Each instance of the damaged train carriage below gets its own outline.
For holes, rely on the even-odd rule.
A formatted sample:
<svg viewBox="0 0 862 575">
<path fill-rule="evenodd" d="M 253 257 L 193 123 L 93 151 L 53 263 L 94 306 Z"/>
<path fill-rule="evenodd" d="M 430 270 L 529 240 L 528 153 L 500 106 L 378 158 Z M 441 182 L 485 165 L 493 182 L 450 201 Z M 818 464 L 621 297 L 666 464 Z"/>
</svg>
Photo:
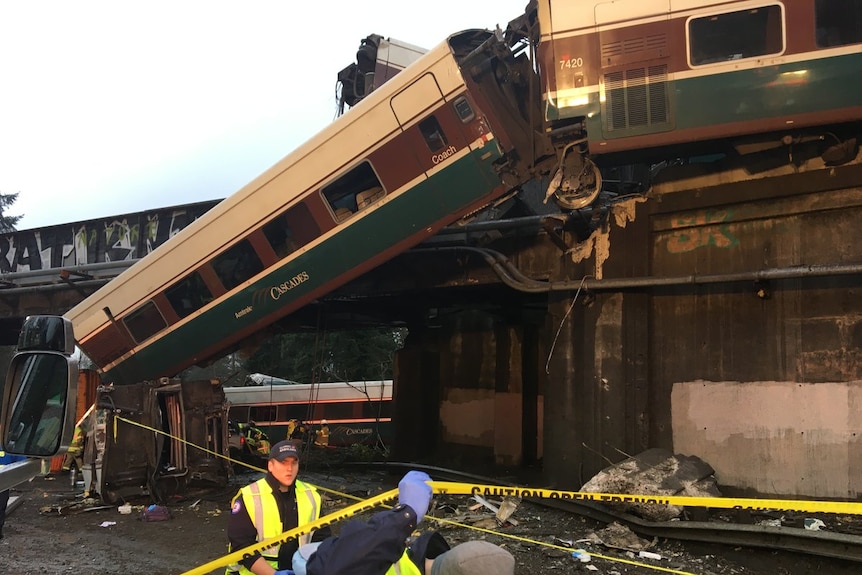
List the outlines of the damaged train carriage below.
<svg viewBox="0 0 862 575">
<path fill-rule="evenodd" d="M 163 378 L 159 380 L 119 386 L 100 386 L 96 406 L 106 413 L 105 426 L 108 436 L 102 457 L 101 474 L 97 473 L 97 490 L 106 502 L 114 503 L 149 493 L 158 502 L 189 489 L 227 486 L 230 470 L 227 460 L 222 456 L 227 450 L 227 418 L 224 392 L 219 382 L 214 380 L 185 381 Z"/>
</svg>

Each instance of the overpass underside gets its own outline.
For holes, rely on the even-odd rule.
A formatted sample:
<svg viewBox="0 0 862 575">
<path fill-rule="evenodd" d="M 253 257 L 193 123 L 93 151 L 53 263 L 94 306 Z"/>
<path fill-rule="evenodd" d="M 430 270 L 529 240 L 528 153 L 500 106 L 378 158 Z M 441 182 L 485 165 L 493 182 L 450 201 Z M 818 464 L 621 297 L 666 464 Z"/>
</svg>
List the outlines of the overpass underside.
<svg viewBox="0 0 862 575">
<path fill-rule="evenodd" d="M 396 458 L 468 467 L 480 464 L 541 470 L 542 481 L 551 486 L 576 488 L 609 463 L 655 446 L 701 457 L 715 469 L 720 484 L 729 492 L 821 497 L 856 497 L 862 488 L 858 462 L 862 459 L 862 351 L 862 227 L 862 166 L 859 159 L 840 166 L 826 166 L 815 153 L 806 160 L 799 147 L 793 164 L 786 149 L 769 152 L 786 160 L 755 172 L 761 156 L 674 167 L 662 171 L 646 196 L 619 200 L 603 212 L 588 214 L 598 226 L 586 240 L 576 219 L 528 238 L 485 236 L 470 249 L 422 249 L 403 255 L 319 305 L 347 315 L 399 316 L 411 330 L 396 365 Z M 546 284 L 544 292 L 530 281 L 504 282 L 492 269 L 488 249 L 504 254 L 508 267 Z M 349 294 L 363 294 L 351 309 Z"/>
</svg>

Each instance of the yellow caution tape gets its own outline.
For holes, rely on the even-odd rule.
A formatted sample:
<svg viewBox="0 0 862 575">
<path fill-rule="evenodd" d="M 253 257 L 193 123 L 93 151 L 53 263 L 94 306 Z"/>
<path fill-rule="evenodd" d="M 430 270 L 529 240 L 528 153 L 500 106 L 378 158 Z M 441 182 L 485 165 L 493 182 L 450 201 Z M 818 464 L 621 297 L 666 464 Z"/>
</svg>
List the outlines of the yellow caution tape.
<svg viewBox="0 0 862 575">
<path fill-rule="evenodd" d="M 225 567 L 273 546 L 282 544 L 320 528 L 331 525 L 359 513 L 365 512 L 398 497 L 398 490 L 394 489 L 352 505 L 299 527 L 285 532 L 279 536 L 262 541 L 250 546 L 229 554 L 184 573 L 183 575 L 204 575 L 219 567 Z"/>
<path fill-rule="evenodd" d="M 435 481 L 431 483 L 436 493 L 460 495 L 505 496 L 528 498 L 554 499 L 590 501 L 602 503 L 632 503 L 765 511 L 790 511 L 814 513 L 839 513 L 855 515 L 862 515 L 862 503 L 852 502 L 809 500 L 745 498 L 626 494 L 578 492 L 525 487 L 515 487 Z M 225 456 L 159 430 L 116 415 L 114 424 L 118 420 L 147 429 L 201 450 L 214 456 L 238 463 L 257 471 L 266 472 L 264 469 L 233 460 Z M 331 490 L 323 489 L 328 492 L 339 493 Z"/>
<path fill-rule="evenodd" d="M 352 505 L 297 528 L 287 531 L 276 537 L 260 541 L 252 545 L 214 560 L 183 573 L 182 575 L 205 575 L 216 569 L 233 564 L 256 553 L 277 545 L 280 545 L 320 528 L 331 525 L 360 513 L 368 511 L 398 497 L 398 490 L 394 489 L 363 501 Z M 579 551 L 600 559 L 678 575 L 693 575 L 692 573 L 675 569 L 622 558 L 603 555 L 590 551 L 578 550 L 496 531 L 493 531 L 466 525 L 459 526 L 537 545 L 560 549 L 568 552 Z M 432 482 L 430 484 L 434 493 L 450 495 L 455 494 L 474 494 L 473 488 L 482 486 L 445 482 Z M 438 522 L 459 525 L 453 521 L 427 516 L 427 518 Z M 483 486 L 499 490 L 500 486 Z"/>
<path fill-rule="evenodd" d="M 253 470 L 265 473 L 268 470 L 237 460 L 235 460 L 223 454 L 215 452 L 206 448 L 190 442 L 182 438 L 174 436 L 163 431 L 144 424 L 118 416 L 114 416 L 113 426 L 114 424 L 114 441 L 116 441 L 117 435 L 117 422 L 123 422 L 148 430 L 202 451 L 209 454 L 228 461 L 232 463 L 241 465 Z"/>
<path fill-rule="evenodd" d="M 601 503 L 631 503 L 764 511 L 790 511 L 814 513 L 837 513 L 862 515 L 862 503 L 852 502 L 809 500 L 774 499 L 623 494 L 563 491 L 537 488 L 436 481 L 429 482 L 434 493 L 441 495 L 469 495 L 586 501 Z M 375 508 L 397 497 L 398 490 L 394 489 L 351 505 L 317 520 L 224 556 L 186 572 L 181 575 L 204 575 L 220 567 L 225 567 L 273 546 L 280 545 L 313 531 Z M 115 439 L 117 421 L 122 421 L 174 439 L 218 457 L 232 461 L 261 472 L 266 470 L 241 462 L 237 462 L 225 456 L 143 424 L 115 415 L 114 428 Z M 596 558 L 682 575 L 693 575 L 687 572 L 645 563 L 583 551 Z M 464 527 L 530 543 L 570 551 L 574 549 L 468 525 Z M 355 497 L 315 485 L 320 490 L 354 499 Z M 429 519 L 443 523 L 458 524 L 444 519 L 428 516 Z"/>
<path fill-rule="evenodd" d="M 633 503 L 750 510 L 765 511 L 791 511 L 815 513 L 838 513 L 862 515 L 862 503 L 853 502 L 777 499 L 710 497 L 662 495 L 617 494 L 609 493 L 575 492 L 556 490 L 447 482 L 432 482 L 436 493 L 445 494 L 532 498 L 589 501 L 601 503 Z"/>
<path fill-rule="evenodd" d="M 505 497 L 536 498 L 556 500 L 575 500 L 608 503 L 635 503 L 723 508 L 732 509 L 771 510 L 835 513 L 862 514 L 862 503 L 771 499 L 697 497 L 685 496 L 663 496 L 595 493 L 477 484 L 431 481 L 433 493 L 443 495 L 473 495 Z M 265 540 L 186 572 L 182 575 L 203 575 L 216 568 L 227 566 L 253 554 L 276 545 L 280 545 L 315 530 L 369 510 L 385 502 L 397 498 L 398 490 L 394 489 L 348 507 L 298 528 L 286 532 L 277 537 Z M 606 560 L 625 563 L 664 572 L 690 575 L 685 572 L 659 566 L 588 552 L 593 556 Z M 496 535 L 530 542 L 534 544 L 560 548 L 569 551 L 574 550 L 495 531 L 486 531 Z M 428 516 L 430 520 L 448 521 Z M 474 527 L 464 526 L 483 531 Z"/>
</svg>

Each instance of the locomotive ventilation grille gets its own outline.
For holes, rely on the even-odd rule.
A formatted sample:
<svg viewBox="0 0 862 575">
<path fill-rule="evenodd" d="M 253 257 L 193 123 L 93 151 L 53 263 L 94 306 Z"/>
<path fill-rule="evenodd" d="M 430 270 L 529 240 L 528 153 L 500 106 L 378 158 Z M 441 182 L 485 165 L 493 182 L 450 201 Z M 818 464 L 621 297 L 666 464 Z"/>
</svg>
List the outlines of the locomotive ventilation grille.
<svg viewBox="0 0 862 575">
<path fill-rule="evenodd" d="M 666 126 L 669 122 L 668 106 L 667 65 L 657 65 L 629 69 L 605 74 L 604 79 L 607 105 L 606 118 L 608 131 Z"/>
<path fill-rule="evenodd" d="M 622 57 L 628 54 L 642 53 L 648 51 L 656 51 L 663 52 L 667 46 L 667 38 L 665 34 L 654 34 L 640 37 L 621 39 L 602 43 L 601 52 L 603 61 L 607 61 L 612 58 L 617 57 Z"/>
<path fill-rule="evenodd" d="M 646 132 L 664 128 L 670 122 L 668 110 L 667 65 L 656 62 L 667 57 L 667 36 L 663 32 L 635 37 L 621 38 L 608 38 L 609 41 L 602 42 L 601 51 L 603 65 L 618 68 L 603 75 L 606 95 L 605 128 L 606 132 L 621 131 Z M 653 61 L 651 66 L 642 63 Z M 632 66 L 637 61 L 640 65 Z"/>
</svg>

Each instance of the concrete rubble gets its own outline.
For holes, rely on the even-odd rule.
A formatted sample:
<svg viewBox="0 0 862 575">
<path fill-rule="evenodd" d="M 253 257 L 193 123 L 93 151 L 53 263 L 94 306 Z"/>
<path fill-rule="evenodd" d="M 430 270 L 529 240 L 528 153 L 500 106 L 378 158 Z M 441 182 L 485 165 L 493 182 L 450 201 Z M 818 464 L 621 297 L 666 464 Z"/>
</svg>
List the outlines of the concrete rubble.
<svg viewBox="0 0 862 575">
<path fill-rule="evenodd" d="M 713 468 L 698 457 L 676 454 L 664 449 L 655 448 L 648 450 L 602 470 L 581 487 L 581 492 L 651 495 L 670 495 L 700 497 L 722 497 Z M 652 521 L 666 521 L 680 517 L 684 511 L 681 506 L 622 502 L 609 504 L 619 511 L 630 513 Z"/>
</svg>

